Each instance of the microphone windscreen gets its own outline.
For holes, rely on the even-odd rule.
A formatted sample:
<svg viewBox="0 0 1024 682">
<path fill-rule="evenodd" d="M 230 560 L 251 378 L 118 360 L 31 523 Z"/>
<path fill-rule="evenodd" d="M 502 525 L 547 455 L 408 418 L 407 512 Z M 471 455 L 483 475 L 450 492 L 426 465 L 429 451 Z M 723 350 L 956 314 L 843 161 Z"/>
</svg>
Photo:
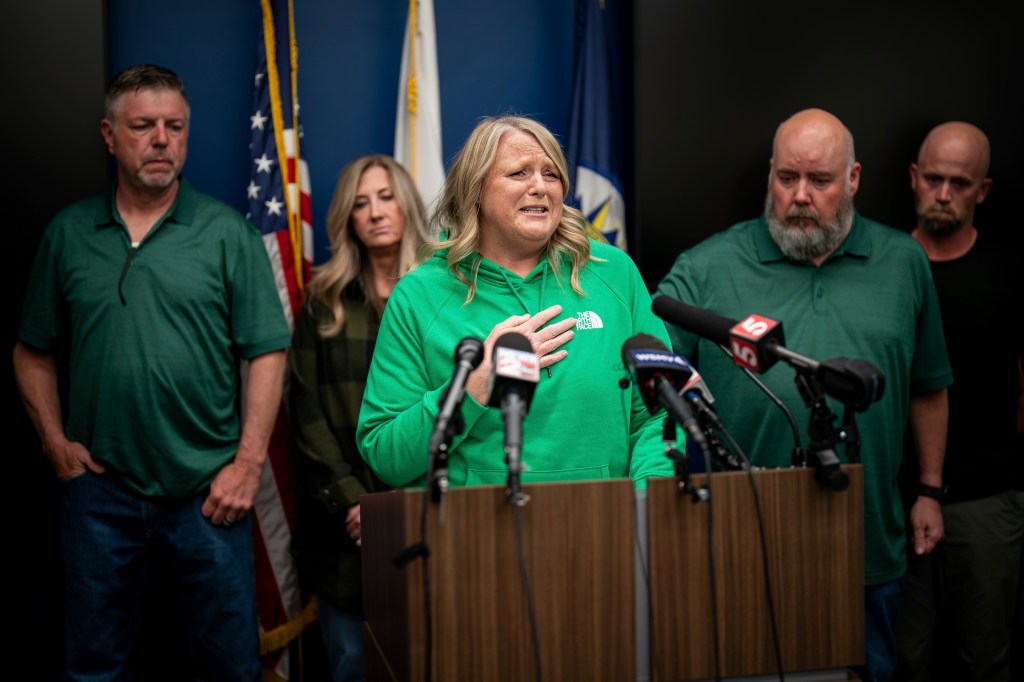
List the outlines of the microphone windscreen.
<svg viewBox="0 0 1024 682">
<path fill-rule="evenodd" d="M 540 377 L 540 358 L 534 351 L 529 341 L 524 335 L 514 332 L 507 332 L 497 339 L 492 350 L 492 370 L 489 380 L 489 393 L 488 404 L 492 406 L 501 406 L 502 399 L 509 390 L 517 390 L 528 406 Z"/>
<path fill-rule="evenodd" d="M 463 361 L 468 362 L 472 369 L 476 369 L 480 364 L 484 355 L 484 347 L 483 343 L 480 339 L 473 337 L 464 337 L 458 344 L 455 351 L 455 363 L 458 364 Z"/>
<path fill-rule="evenodd" d="M 522 334 L 515 332 L 507 332 L 496 340 L 492 352 L 492 360 L 499 347 L 506 348 L 519 351 L 532 353 L 533 349 L 528 339 Z"/>
<path fill-rule="evenodd" d="M 644 333 L 640 333 L 631 337 L 624 342 L 621 353 L 623 362 L 628 365 L 630 352 L 636 350 L 651 350 L 668 351 L 665 345 L 660 339 L 650 334 Z"/>
</svg>

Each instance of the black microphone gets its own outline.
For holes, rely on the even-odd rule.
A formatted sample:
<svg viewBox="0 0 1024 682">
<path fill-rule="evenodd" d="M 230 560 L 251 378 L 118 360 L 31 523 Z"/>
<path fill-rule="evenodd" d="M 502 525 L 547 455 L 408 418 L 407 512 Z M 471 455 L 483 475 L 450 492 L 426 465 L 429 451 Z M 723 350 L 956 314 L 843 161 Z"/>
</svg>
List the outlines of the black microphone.
<svg viewBox="0 0 1024 682">
<path fill-rule="evenodd" d="M 693 412 L 679 394 L 694 374 L 688 363 L 679 356 L 669 352 L 663 342 L 653 335 L 640 333 L 625 341 L 622 350 L 622 358 L 633 379 L 635 385 L 649 412 L 654 415 L 662 406 L 668 411 L 702 449 L 707 452 L 708 444 Z"/>
<path fill-rule="evenodd" d="M 781 358 L 776 349 L 783 347 L 784 339 L 781 323 L 758 315 L 752 315 L 740 322 L 662 295 L 653 298 L 652 309 L 662 319 L 718 344 L 730 347 L 734 362 L 738 365 L 759 373 L 765 372 Z"/>
<path fill-rule="evenodd" d="M 492 372 L 489 378 L 489 406 L 500 407 L 505 424 L 504 447 L 509 474 L 509 492 L 517 503 L 519 483 L 523 468 L 520 457 L 522 444 L 522 423 L 539 380 L 540 359 L 525 336 L 515 332 L 508 332 L 497 339 L 492 350 Z"/>
<path fill-rule="evenodd" d="M 442 398 L 435 424 L 430 440 L 429 452 L 435 454 L 449 437 L 448 428 L 453 417 L 459 409 L 465 394 L 465 385 L 469 374 L 479 366 L 483 358 L 484 348 L 482 341 L 473 337 L 466 337 L 459 342 L 456 348 L 454 357 L 455 365 L 455 371 L 452 379 Z"/>
<path fill-rule="evenodd" d="M 737 321 L 660 294 L 652 300 L 652 309 L 659 318 L 718 344 L 730 347 L 734 364 L 762 374 L 780 359 L 800 371 L 807 371 L 820 381 L 826 393 L 859 411 L 866 409 L 871 403 L 881 399 L 885 384 L 884 372 L 868 361 L 839 358 L 820 362 L 786 348 L 781 323 L 759 315 L 751 315 L 742 321 Z"/>
<path fill-rule="evenodd" d="M 459 342 L 455 351 L 455 371 L 451 382 L 441 397 L 439 412 L 429 441 L 428 450 L 430 459 L 428 484 L 431 488 L 431 498 L 436 502 L 440 500 L 442 494 L 447 492 L 448 486 L 447 450 L 453 436 L 464 429 L 460 409 L 465 393 L 465 385 L 470 373 L 479 366 L 483 358 L 484 349 L 483 344 L 478 338 L 466 337 Z"/>
</svg>

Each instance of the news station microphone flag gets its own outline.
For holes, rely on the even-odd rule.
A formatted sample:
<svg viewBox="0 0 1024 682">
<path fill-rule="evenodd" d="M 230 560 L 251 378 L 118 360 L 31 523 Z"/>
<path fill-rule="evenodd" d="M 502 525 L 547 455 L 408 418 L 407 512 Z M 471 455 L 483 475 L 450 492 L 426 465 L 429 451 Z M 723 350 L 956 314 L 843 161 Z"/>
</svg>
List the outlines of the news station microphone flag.
<svg viewBox="0 0 1024 682">
<path fill-rule="evenodd" d="M 251 118 L 250 181 L 247 188 L 248 208 L 247 218 L 259 229 L 268 253 L 286 320 L 291 328 L 302 301 L 304 285 L 308 278 L 313 244 L 308 170 L 301 153 L 303 140 L 298 117 L 297 79 L 298 57 L 291 0 L 261 0 L 262 24 L 258 43 Z M 253 512 L 253 536 L 257 596 L 264 674 L 266 678 L 289 679 L 291 670 L 287 646 L 316 615 L 311 603 L 303 606 L 296 566 L 289 551 L 296 507 L 292 442 L 283 400 L 274 429 Z"/>
</svg>

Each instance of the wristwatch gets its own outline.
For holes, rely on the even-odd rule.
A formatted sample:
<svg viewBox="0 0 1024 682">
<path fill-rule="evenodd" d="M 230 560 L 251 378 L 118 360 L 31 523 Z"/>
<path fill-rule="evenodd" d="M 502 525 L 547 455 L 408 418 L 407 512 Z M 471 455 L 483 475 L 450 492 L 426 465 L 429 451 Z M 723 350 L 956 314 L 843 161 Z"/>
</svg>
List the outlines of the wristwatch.
<svg viewBox="0 0 1024 682">
<path fill-rule="evenodd" d="M 945 495 L 945 486 L 941 487 L 930 486 L 924 484 L 920 484 L 918 490 L 918 496 L 922 496 L 931 498 L 941 503 L 943 502 Z"/>
</svg>

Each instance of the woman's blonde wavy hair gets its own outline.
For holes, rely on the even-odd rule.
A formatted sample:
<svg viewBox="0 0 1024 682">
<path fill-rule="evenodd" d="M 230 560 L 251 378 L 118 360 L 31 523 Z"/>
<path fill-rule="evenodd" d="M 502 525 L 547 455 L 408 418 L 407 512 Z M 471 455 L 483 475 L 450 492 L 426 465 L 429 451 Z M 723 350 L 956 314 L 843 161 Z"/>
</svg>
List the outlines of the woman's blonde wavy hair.
<svg viewBox="0 0 1024 682">
<path fill-rule="evenodd" d="M 362 277 L 364 294 L 368 302 L 382 312 L 384 304 L 375 291 L 366 248 L 353 229 L 351 218 L 359 182 L 364 172 L 372 167 L 381 167 L 387 172 L 395 199 L 405 219 L 405 224 L 394 278 L 399 278 L 415 265 L 419 251 L 427 239 L 425 206 L 412 179 L 404 168 L 390 156 L 379 154 L 359 157 L 348 164 L 341 172 L 327 215 L 327 231 L 331 246 L 332 257 L 324 264 L 313 269 L 314 275 L 307 287 L 308 301 L 318 300 L 332 313 L 333 321 L 322 325 L 319 330 L 323 338 L 336 336 L 344 326 L 345 320 L 342 296 L 345 289 L 353 280 Z"/>
<path fill-rule="evenodd" d="M 477 274 L 481 257 L 477 255 L 473 263 L 471 276 L 467 278 L 458 265 L 477 251 L 480 241 L 480 197 L 483 183 L 495 161 L 502 136 L 510 131 L 522 131 L 534 137 L 555 166 L 562 184 L 562 204 L 569 194 L 569 180 L 566 161 L 560 145 L 552 134 L 541 124 L 529 118 L 511 115 L 483 119 L 474 129 L 457 155 L 449 172 L 432 221 L 434 227 L 444 239 L 428 246 L 428 255 L 448 248 L 447 260 L 449 269 L 469 287 L 465 303 L 470 302 L 475 294 Z M 591 258 L 585 218 L 579 210 L 563 205 L 562 217 L 545 250 L 547 259 L 556 274 L 560 272 L 560 261 L 567 255 L 571 262 L 570 285 L 578 294 L 584 295 L 579 276 L 580 270 Z"/>
</svg>

